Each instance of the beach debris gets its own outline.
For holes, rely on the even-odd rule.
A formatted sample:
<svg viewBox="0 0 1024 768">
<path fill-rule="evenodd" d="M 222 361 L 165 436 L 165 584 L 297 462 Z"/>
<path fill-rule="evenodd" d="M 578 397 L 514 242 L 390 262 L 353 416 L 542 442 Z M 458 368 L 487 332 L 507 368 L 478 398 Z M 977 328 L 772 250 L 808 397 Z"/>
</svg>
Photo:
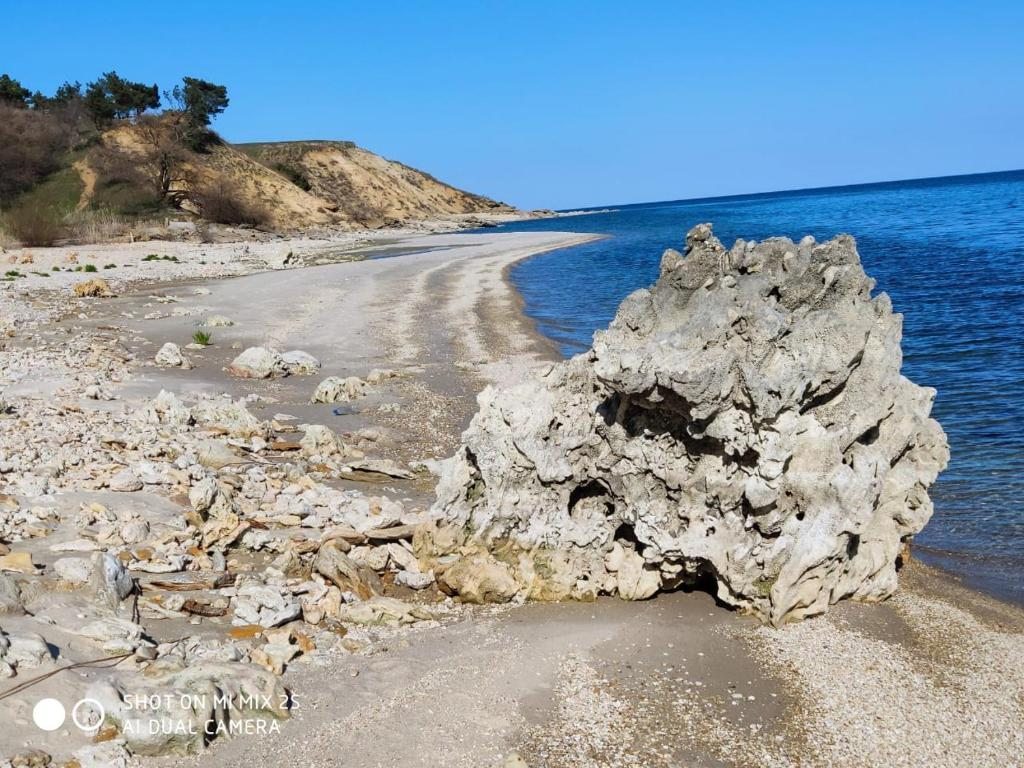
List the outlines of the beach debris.
<svg viewBox="0 0 1024 768">
<path fill-rule="evenodd" d="M 871 296 L 874 283 L 863 271 L 853 238 L 843 235 L 825 243 L 774 238 L 758 243 L 739 240 L 727 251 L 704 223 L 687 233 L 685 252 L 665 251 L 657 284 L 627 297 L 608 330 L 595 334 L 593 348 L 505 392 L 487 388 L 457 455 L 445 462 L 433 512 L 441 523 L 417 535 L 416 547 L 423 569 L 435 569 L 440 584 L 473 599 L 490 595 L 449 562 L 455 554 L 494 577 L 496 599 L 507 599 L 514 580 L 522 596 L 551 599 L 608 593 L 635 600 L 705 578 L 713 579 L 719 599 L 774 625 L 822 613 L 839 599 L 882 600 L 897 588 L 896 564 L 903 542 L 922 529 L 933 511 L 927 491 L 949 459 L 945 433 L 929 415 L 935 392 L 901 376 L 901 321 L 886 294 Z M 483 555 L 501 561 L 511 580 Z"/>
</svg>

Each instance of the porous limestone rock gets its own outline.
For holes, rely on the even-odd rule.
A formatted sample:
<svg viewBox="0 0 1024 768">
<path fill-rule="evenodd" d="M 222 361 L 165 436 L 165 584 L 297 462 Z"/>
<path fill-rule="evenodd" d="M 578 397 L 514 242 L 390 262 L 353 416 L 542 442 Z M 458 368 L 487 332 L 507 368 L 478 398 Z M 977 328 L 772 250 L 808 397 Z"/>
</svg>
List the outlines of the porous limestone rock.
<svg viewBox="0 0 1024 768">
<path fill-rule="evenodd" d="M 332 430 L 322 425 L 304 425 L 304 433 L 299 444 L 303 455 L 309 457 L 328 457 L 342 450 L 342 445 Z"/>
<path fill-rule="evenodd" d="M 240 400 L 234 402 L 223 398 L 201 401 L 192 407 L 191 414 L 200 425 L 221 430 L 231 437 L 239 438 L 266 437 L 268 430 L 266 426 L 247 409 L 244 402 Z"/>
<path fill-rule="evenodd" d="M 315 390 L 310 403 L 323 403 L 350 402 L 365 394 L 367 387 L 367 383 L 358 377 L 348 377 L 344 378 L 331 376 L 322 381 Z"/>
<path fill-rule="evenodd" d="M 320 369 L 320 362 L 310 354 L 300 350 L 287 351 L 281 355 L 282 364 L 289 375 L 311 375 L 317 373 Z"/>
<path fill-rule="evenodd" d="M 285 375 L 286 371 L 284 361 L 279 353 L 266 347 L 249 347 L 237 356 L 228 367 L 228 372 L 232 375 L 243 378 L 253 378 L 262 379 Z"/>
<path fill-rule="evenodd" d="M 266 347 L 251 347 L 246 349 L 234 359 L 227 369 L 230 374 L 242 378 L 255 378 L 262 379 L 280 376 L 297 375 L 310 375 L 319 371 L 320 363 L 315 357 L 301 350 L 294 350 L 282 353 Z"/>
<path fill-rule="evenodd" d="M 593 348 L 508 391 L 485 390 L 459 452 L 445 463 L 433 512 L 439 523 L 416 534 L 416 550 L 424 568 L 433 567 L 441 585 L 477 596 L 484 551 L 505 566 L 523 596 L 549 600 L 609 593 L 632 599 L 708 579 L 721 600 L 775 625 L 818 614 L 840 599 L 882 600 L 894 592 L 900 547 L 926 524 L 933 510 L 927 491 L 949 459 L 945 433 L 929 415 L 935 392 L 901 376 L 901 319 L 863 271 L 853 238 L 842 235 L 826 243 L 775 238 L 759 243 L 739 241 L 727 251 L 705 223 L 688 233 L 685 252 L 665 251 L 657 284 L 627 297 L 608 330 L 596 333 Z"/>
<path fill-rule="evenodd" d="M 191 412 L 174 394 L 162 389 L 158 394 L 149 404 L 147 418 L 150 422 L 181 426 L 186 426 L 192 423 L 193 419 Z"/>
</svg>

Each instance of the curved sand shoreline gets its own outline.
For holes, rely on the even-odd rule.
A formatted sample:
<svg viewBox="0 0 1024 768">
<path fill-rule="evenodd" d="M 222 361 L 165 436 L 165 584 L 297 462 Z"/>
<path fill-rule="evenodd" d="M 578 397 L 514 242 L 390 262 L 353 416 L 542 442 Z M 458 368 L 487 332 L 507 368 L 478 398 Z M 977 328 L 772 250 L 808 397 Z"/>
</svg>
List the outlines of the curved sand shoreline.
<svg viewBox="0 0 1024 768">
<path fill-rule="evenodd" d="M 590 766 L 708 764 L 743 765 L 1011 764 L 1023 751 L 1024 612 L 963 588 L 933 569 L 911 562 L 895 599 L 878 606 L 844 603 L 823 617 L 773 631 L 715 605 L 707 594 L 676 593 L 638 604 L 603 598 L 595 604 L 504 606 L 467 609 L 453 622 L 380 637 L 360 652 L 317 655 L 290 664 L 285 679 L 300 704 L 279 735 L 217 742 L 197 763 L 216 767 L 270 764 L 345 765 L 499 766 L 517 751 L 530 766 Z M 196 285 L 167 285 L 105 301 L 83 302 L 58 325 L 79 325 L 87 333 L 116 333 L 141 362 L 150 360 L 163 341 L 186 342 L 196 320 L 211 313 L 229 315 L 237 325 L 215 329 L 214 347 L 189 353 L 195 367 L 189 371 L 137 367 L 118 393 L 127 406 L 160 390 L 258 394 L 272 400 L 251 406 L 264 419 L 281 410 L 340 431 L 371 425 L 387 434 L 383 454 L 402 461 L 447 455 L 475 407 L 473 396 L 484 383 L 510 381 L 551 356 L 504 273 L 512 262 L 547 249 L 570 246 L 578 236 L 490 233 L 422 238 L 402 242 L 425 251 L 387 258 L 253 274 Z M 312 352 L 324 362 L 323 375 L 361 375 L 373 367 L 393 367 L 406 373 L 392 388 L 372 395 L 358 413 L 336 417 L 329 406 L 308 406 L 309 379 L 258 382 L 226 378 L 220 368 L 243 346 L 267 341 Z M 431 502 L 430 480 L 388 482 L 386 490 L 423 506 Z M 381 413 L 377 406 L 397 401 L 400 410 Z M 177 300 L 167 306 L 153 296 L 168 293 Z M 21 390 L 39 382 L 30 375 L 18 382 Z M 162 758 L 142 764 L 178 763 Z"/>
</svg>

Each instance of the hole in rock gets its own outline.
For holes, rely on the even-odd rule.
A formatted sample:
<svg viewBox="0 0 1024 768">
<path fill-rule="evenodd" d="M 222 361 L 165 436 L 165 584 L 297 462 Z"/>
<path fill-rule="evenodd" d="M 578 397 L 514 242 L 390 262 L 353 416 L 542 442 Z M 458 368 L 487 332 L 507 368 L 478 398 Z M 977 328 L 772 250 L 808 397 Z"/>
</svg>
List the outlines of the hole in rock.
<svg viewBox="0 0 1024 768">
<path fill-rule="evenodd" d="M 603 511 L 606 516 L 611 516 L 614 512 L 614 506 L 608 496 L 607 490 L 598 480 L 591 480 L 574 488 L 570 494 L 568 505 L 570 517 L 577 519 L 587 511 L 603 506 Z"/>
<path fill-rule="evenodd" d="M 705 559 L 692 560 L 693 565 L 684 576 L 682 573 L 675 583 L 664 582 L 660 592 L 704 593 L 710 596 L 718 607 L 731 611 L 735 611 L 736 607 L 719 599 L 719 584 L 714 566 Z"/>
<path fill-rule="evenodd" d="M 619 525 L 614 534 L 613 539 L 621 542 L 631 544 L 636 551 L 642 555 L 646 546 L 637 539 L 633 525 L 629 523 L 623 523 Z"/>
<path fill-rule="evenodd" d="M 860 538 L 858 535 L 849 535 L 846 547 L 848 557 L 852 559 L 858 554 Z"/>
<path fill-rule="evenodd" d="M 859 436 L 855 441 L 864 445 L 871 445 L 876 442 L 880 434 L 879 424 L 875 424 Z"/>
</svg>

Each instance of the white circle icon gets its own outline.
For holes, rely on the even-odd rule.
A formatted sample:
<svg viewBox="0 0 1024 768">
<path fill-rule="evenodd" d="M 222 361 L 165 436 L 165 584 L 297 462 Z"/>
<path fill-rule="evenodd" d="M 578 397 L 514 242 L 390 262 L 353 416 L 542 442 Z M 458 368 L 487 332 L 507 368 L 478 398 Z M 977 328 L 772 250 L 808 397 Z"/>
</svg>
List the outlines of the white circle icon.
<svg viewBox="0 0 1024 768">
<path fill-rule="evenodd" d="M 101 703 L 94 699 L 90 698 L 83 698 L 76 703 L 72 710 L 72 719 L 75 725 L 81 730 L 86 733 L 92 733 L 98 730 L 104 721 L 105 715 L 105 710 Z M 87 707 L 85 711 L 81 716 L 79 711 L 83 706 Z"/>
<path fill-rule="evenodd" d="M 66 718 L 66 712 L 64 707 L 58 700 L 51 698 L 44 698 L 37 702 L 33 709 L 32 715 L 35 725 L 43 731 L 55 731 L 63 725 Z"/>
</svg>

